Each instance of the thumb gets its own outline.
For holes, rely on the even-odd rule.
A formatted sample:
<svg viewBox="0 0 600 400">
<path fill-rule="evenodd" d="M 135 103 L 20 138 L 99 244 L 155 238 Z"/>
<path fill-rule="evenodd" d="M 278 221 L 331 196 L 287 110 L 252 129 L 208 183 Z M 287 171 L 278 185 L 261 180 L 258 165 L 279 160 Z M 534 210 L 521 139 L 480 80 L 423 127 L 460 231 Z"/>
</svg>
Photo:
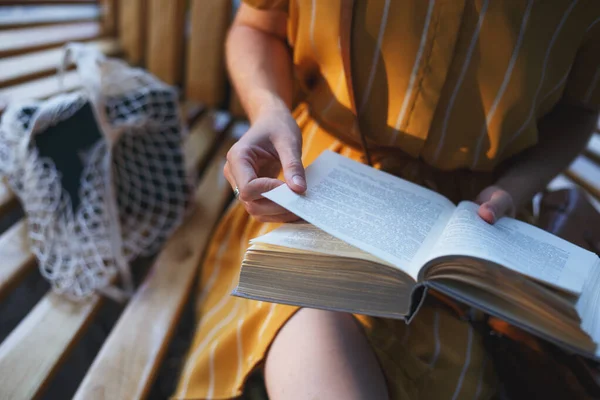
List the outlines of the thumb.
<svg viewBox="0 0 600 400">
<path fill-rule="evenodd" d="M 504 216 L 512 214 L 514 206 L 512 198 L 510 194 L 503 190 L 494 191 L 489 199 L 482 203 L 478 210 L 479 216 L 487 222 L 491 224 L 495 223 L 499 219 Z"/>
<path fill-rule="evenodd" d="M 304 168 L 301 159 L 301 142 L 300 140 L 285 138 L 285 140 L 281 140 L 275 143 L 274 144 L 280 159 L 286 184 L 296 193 L 302 193 L 306 191 L 307 187 Z"/>
</svg>

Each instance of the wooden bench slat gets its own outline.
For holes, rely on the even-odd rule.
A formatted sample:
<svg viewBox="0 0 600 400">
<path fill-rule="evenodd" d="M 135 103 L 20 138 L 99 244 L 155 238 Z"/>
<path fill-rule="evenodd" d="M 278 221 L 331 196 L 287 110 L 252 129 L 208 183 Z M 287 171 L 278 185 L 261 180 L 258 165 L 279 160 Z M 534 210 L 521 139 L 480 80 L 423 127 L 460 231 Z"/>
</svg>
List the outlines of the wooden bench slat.
<svg viewBox="0 0 600 400">
<path fill-rule="evenodd" d="M 123 48 L 125 56 L 128 62 L 134 65 L 140 65 L 144 62 L 146 27 L 145 18 L 146 20 L 146 0 L 124 0 L 119 1 L 118 18 L 118 27 L 120 43 Z"/>
<path fill-rule="evenodd" d="M 18 84 L 30 80 L 50 75 L 54 73 L 59 65 L 62 61 L 64 53 L 64 48 L 55 48 L 27 54 L 0 59 L 0 88 Z M 102 39 L 89 42 L 87 45 L 98 49 L 105 54 L 111 56 L 117 55 L 120 51 L 120 47 L 117 41 L 112 39 Z"/>
<path fill-rule="evenodd" d="M 80 304 L 75 304 L 49 291 L 34 308 L 0 346 L 0 399 L 28 399 L 38 394 L 69 351 L 101 305 L 101 297 L 95 296 Z M 197 148 L 198 153 L 208 155 L 213 143 L 206 143 L 206 148 Z M 190 137 L 202 131 L 193 129 Z"/>
<path fill-rule="evenodd" d="M 191 131 L 190 135 L 187 140 L 184 149 L 184 155 L 187 170 L 192 171 L 198 168 L 207 155 L 205 152 L 211 151 L 210 144 L 215 142 L 220 132 L 223 132 L 232 119 L 227 113 L 210 110 L 207 114 Z M 206 149 L 199 153 L 197 149 Z"/>
<path fill-rule="evenodd" d="M 117 0 L 99 0 L 101 5 L 101 12 L 102 30 L 105 35 L 114 36 L 117 34 L 118 30 L 117 28 L 118 24 L 117 16 L 118 12 L 118 7 Z"/>
<path fill-rule="evenodd" d="M 565 174 L 569 178 L 584 188 L 586 191 L 597 199 L 600 199 L 600 168 L 591 160 L 584 156 L 579 156 L 569 167 Z"/>
<path fill-rule="evenodd" d="M 186 88 L 186 98 L 202 102 L 209 106 L 219 106 L 225 100 L 226 82 L 226 77 L 223 45 L 231 17 L 231 1 L 213 0 L 191 0 L 190 23 L 191 32 L 187 44 L 187 58 L 185 82 Z"/>
<path fill-rule="evenodd" d="M 74 398 L 82 400 L 93 398 L 115 399 L 128 398 L 145 398 L 150 388 L 155 374 L 166 350 L 193 284 L 197 269 L 214 226 L 231 193 L 231 189 L 222 176 L 222 163 L 226 153 L 233 141 L 230 139 L 225 141 L 211 162 L 210 166 L 203 178 L 196 195 L 198 204 L 195 212 L 181 228 L 171 238 L 149 273 L 148 278 L 136 293 L 114 327 L 84 379 Z"/>
<path fill-rule="evenodd" d="M 37 26 L 75 22 L 86 22 L 98 20 L 100 16 L 100 10 L 98 6 L 90 4 L 91 5 L 46 5 L 42 6 L 36 5 L 23 5 L 20 7 L 0 8 L 0 29 L 8 29 Z"/>
<path fill-rule="evenodd" d="M 146 55 L 146 68 L 160 79 L 169 84 L 173 85 L 181 83 L 183 69 L 184 29 L 186 6 L 187 0 L 171 0 L 167 2 L 163 0 L 148 0 L 148 19 Z"/>
<path fill-rule="evenodd" d="M 0 236 L 0 300 L 28 273 L 35 267 L 36 263 L 35 256 L 30 252 L 26 223 L 21 220 Z"/>
<path fill-rule="evenodd" d="M 71 41 L 87 41 L 99 38 L 101 31 L 101 25 L 97 22 L 84 22 L 86 23 L 64 24 L 54 26 L 20 29 L 15 29 L 0 31 L 0 57 L 6 57 L 23 53 L 55 47 Z"/>
<path fill-rule="evenodd" d="M 94 313 L 98 310 L 102 300 L 98 295 L 84 302 L 78 303 L 69 302 L 54 293 L 49 293 L 43 297 L 0 346 L 0 399 L 32 399 L 43 389 L 43 385 L 49 380 L 57 368 L 61 360 L 65 358 L 71 347 L 93 317 Z"/>
</svg>

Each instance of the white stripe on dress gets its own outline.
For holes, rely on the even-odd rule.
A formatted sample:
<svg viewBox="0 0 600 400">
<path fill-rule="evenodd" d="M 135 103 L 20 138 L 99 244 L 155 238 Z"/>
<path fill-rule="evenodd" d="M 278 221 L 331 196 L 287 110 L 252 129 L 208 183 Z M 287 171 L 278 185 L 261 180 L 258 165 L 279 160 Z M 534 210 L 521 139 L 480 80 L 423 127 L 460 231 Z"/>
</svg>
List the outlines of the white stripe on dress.
<svg viewBox="0 0 600 400">
<path fill-rule="evenodd" d="M 214 357 L 216 348 L 219 342 L 216 340 L 211 347 L 210 351 L 209 360 L 209 385 L 206 397 L 207 400 L 212 399 L 214 394 L 215 378 Z"/>
<path fill-rule="evenodd" d="M 309 35 L 311 48 L 314 54 L 316 60 L 317 58 L 318 60 L 318 55 L 315 42 L 314 35 L 314 31 L 316 19 L 316 12 L 317 2 L 316 0 L 312 0 L 311 9 L 310 33 Z"/>
<path fill-rule="evenodd" d="M 481 370 L 479 375 L 478 382 L 474 398 L 472 399 L 476 400 L 480 397 L 483 385 L 484 378 L 486 365 L 488 361 L 488 359 L 487 355 L 488 354 L 484 355 L 484 359 L 481 366 Z"/>
<path fill-rule="evenodd" d="M 543 98 L 541 103 L 545 102 L 547 99 L 563 86 L 568 78 L 571 71 L 570 67 L 565 74 L 561 79 Z"/>
<path fill-rule="evenodd" d="M 480 32 L 489 3 L 489 0 L 485 0 L 479 14 L 478 22 L 470 43 L 464 64 L 451 97 L 446 111 L 441 134 L 437 148 L 434 155 L 434 160 L 437 160 L 443 147 L 444 141 L 447 131 L 450 116 L 455 102 L 465 77 L 472 57 L 473 52 L 478 41 Z"/>
<path fill-rule="evenodd" d="M 210 309 L 205 314 L 201 316 L 201 319 L 197 329 L 198 331 L 203 326 L 226 305 L 228 301 L 234 299 L 229 295 L 235 288 L 235 280 L 232 285 L 226 293 L 226 295 L 221 298 L 217 304 Z"/>
<path fill-rule="evenodd" d="M 312 122 L 313 126 L 311 126 L 310 131 L 309 131 L 304 139 L 302 149 L 302 155 L 304 155 L 308 150 L 309 149 L 313 139 L 319 127 L 318 123 L 313 119 Z"/>
<path fill-rule="evenodd" d="M 600 67 L 599 67 L 596 72 L 589 87 L 584 100 L 587 103 L 589 103 L 600 78 Z"/>
<path fill-rule="evenodd" d="M 345 75 L 343 69 L 342 71 L 338 77 L 336 84 L 335 92 L 333 94 L 332 92 L 332 97 L 329 102 L 323 110 L 323 117 L 326 115 L 334 103 L 335 102 L 337 93 L 340 91 L 344 82 L 344 77 Z"/>
<path fill-rule="evenodd" d="M 574 0 L 564 14 L 552 37 L 544 58 L 541 76 L 529 113 L 525 121 L 512 137 L 507 141 L 506 145 L 510 145 L 523 131 L 533 117 L 536 109 L 536 104 L 544 82 L 547 68 L 552 50 L 562 28 L 564 24 L 570 15 L 574 7 L 575 7 L 579 0 Z"/>
<path fill-rule="evenodd" d="M 320 126 L 316 120 L 312 119 L 312 126 L 304 139 L 302 149 L 303 156 L 310 148 L 313 140 L 317 131 Z M 322 118 L 325 119 L 328 112 L 330 110 L 336 99 L 336 95 L 339 91 L 344 81 L 344 73 L 342 72 L 339 76 L 336 85 L 335 91 L 332 95 L 332 97 L 328 103 L 325 107 L 322 112 Z"/>
<path fill-rule="evenodd" d="M 240 318 L 238 321 L 237 325 L 236 338 L 238 358 L 237 373 L 236 378 L 236 382 L 240 382 L 242 379 L 243 353 L 242 338 L 241 331 L 243 324 L 244 320 Z M 235 396 L 236 388 L 233 388 L 233 396 Z"/>
<path fill-rule="evenodd" d="M 197 304 L 201 304 L 205 299 L 210 292 L 216 280 L 219 273 L 222 262 L 221 258 L 228 247 L 229 242 L 231 235 L 231 231 L 229 231 L 219 247 L 216 258 L 217 260 L 216 265 L 211 274 L 208 280 L 202 289 L 199 296 L 198 295 Z"/>
<path fill-rule="evenodd" d="M 235 305 L 228 315 L 216 325 L 209 332 L 202 342 L 197 346 L 191 355 L 187 360 L 183 377 L 183 385 L 180 397 L 185 397 L 187 394 L 189 383 L 192 375 L 197 365 L 196 360 L 208 344 L 219 331 L 233 320 L 237 313 L 240 305 L 240 300 L 236 298 Z M 230 298 L 229 291 L 224 297 L 226 298 Z"/>
<path fill-rule="evenodd" d="M 440 311 L 436 310 L 434 316 L 433 328 L 434 332 L 434 353 L 431 360 L 429 364 L 430 368 L 433 369 L 438 360 L 440 354 L 441 346 L 439 330 L 440 320 L 439 312 Z"/>
<path fill-rule="evenodd" d="M 263 322 L 263 323 L 259 332 L 258 340 L 259 338 L 259 341 L 262 337 L 266 328 L 272 317 L 276 306 L 276 303 L 271 303 L 271 304 L 268 315 L 267 316 Z"/>
<path fill-rule="evenodd" d="M 397 137 L 401 124 L 404 120 L 408 105 L 409 100 L 410 100 L 416 79 L 424 50 L 427 42 L 426 40 L 428 36 L 431 19 L 435 3 L 435 0 L 429 0 L 429 5 L 425 22 L 421 37 L 420 45 L 414 62 L 413 67 L 409 81 L 408 87 L 405 93 L 403 102 L 394 127 L 395 131 L 390 143 L 394 143 Z"/>
<path fill-rule="evenodd" d="M 600 22 L 600 18 L 597 19 L 593 22 L 588 27 L 585 32 L 587 33 L 588 32 L 598 23 Z"/>
<path fill-rule="evenodd" d="M 488 127 L 492 120 L 499 104 L 507 88 L 511 78 L 514 67 L 520 51 L 525 34 L 534 1 L 533 0 L 529 0 L 522 21 L 517 41 L 512 53 L 510 61 L 504 76 L 503 81 L 499 89 L 495 99 L 487 114 L 486 119 L 482 127 L 480 135 L 475 148 L 474 157 L 472 168 L 475 168 L 479 160 L 481 152 L 481 147 L 484 141 L 485 136 L 488 131 Z"/>
<path fill-rule="evenodd" d="M 358 109 L 358 113 L 360 114 L 367 102 L 369 98 L 372 87 L 376 73 L 377 68 L 379 60 L 380 51 L 386 26 L 388 17 L 389 8 L 391 0 L 386 0 L 383 11 L 382 19 L 379 25 L 380 27 L 377 40 L 376 46 L 374 51 L 374 55 L 371 63 L 369 75 L 367 83 L 360 106 Z"/>
<path fill-rule="evenodd" d="M 471 355 L 473 336 L 473 329 L 470 323 L 468 326 L 467 350 L 466 348 L 465 360 L 459 377 L 455 391 L 453 395 L 452 400 L 456 400 L 457 399 L 463 384 L 465 376 L 470 364 L 471 359 Z"/>
</svg>

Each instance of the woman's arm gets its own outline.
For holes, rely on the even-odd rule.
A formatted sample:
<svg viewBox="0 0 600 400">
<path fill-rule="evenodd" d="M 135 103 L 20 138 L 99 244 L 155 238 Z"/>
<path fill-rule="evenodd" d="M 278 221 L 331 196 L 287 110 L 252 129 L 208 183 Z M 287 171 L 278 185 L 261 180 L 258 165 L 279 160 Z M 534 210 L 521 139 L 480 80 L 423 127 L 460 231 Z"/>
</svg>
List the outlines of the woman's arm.
<svg viewBox="0 0 600 400">
<path fill-rule="evenodd" d="M 231 27 L 226 44 L 227 65 L 231 78 L 243 105 L 251 121 L 255 120 L 265 109 L 276 108 L 290 109 L 292 96 L 292 62 L 290 52 L 286 43 L 286 33 L 287 15 L 277 11 L 260 11 L 242 4 Z"/>
<path fill-rule="evenodd" d="M 301 160 L 302 139 L 300 131 L 290 112 L 292 93 L 292 61 L 290 52 L 286 44 L 287 14 L 277 11 L 260 11 L 242 4 L 228 36 L 226 47 L 227 65 L 234 85 L 252 124 L 250 129 L 228 152 L 224 173 L 232 187 L 239 189 L 239 199 L 244 205 L 247 211 L 257 219 L 264 222 L 288 222 L 298 219 L 293 214 L 267 199 L 263 198 L 261 194 L 285 183 L 276 179 L 282 169 L 286 185 L 298 193 L 306 191 L 305 173 Z"/>
<path fill-rule="evenodd" d="M 511 159 L 503 174 L 494 186 L 484 189 L 478 199 L 482 204 L 479 211 L 480 216 L 489 222 L 493 222 L 503 215 L 511 214 L 514 210 L 522 207 L 537 193 L 543 190 L 552 179 L 569 166 L 572 161 L 583 151 L 598 122 L 599 113 L 573 106 L 561 104 L 541 120 L 538 127 L 539 131 L 539 141 L 538 145 Z"/>
</svg>

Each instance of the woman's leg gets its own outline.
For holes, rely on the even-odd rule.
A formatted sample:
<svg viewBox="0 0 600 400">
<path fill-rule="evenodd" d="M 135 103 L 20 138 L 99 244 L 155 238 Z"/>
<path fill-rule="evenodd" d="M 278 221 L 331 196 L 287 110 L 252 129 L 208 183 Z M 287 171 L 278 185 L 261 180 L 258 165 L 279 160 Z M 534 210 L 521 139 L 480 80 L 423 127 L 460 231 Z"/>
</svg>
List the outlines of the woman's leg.
<svg viewBox="0 0 600 400">
<path fill-rule="evenodd" d="M 266 359 L 265 372 L 266 385 L 270 399 L 274 400 L 317 399 L 356 399 L 383 400 L 388 399 L 386 382 L 377 360 L 361 328 L 352 315 L 348 314 L 310 309 L 301 309 L 288 321 L 275 338 Z"/>
</svg>

